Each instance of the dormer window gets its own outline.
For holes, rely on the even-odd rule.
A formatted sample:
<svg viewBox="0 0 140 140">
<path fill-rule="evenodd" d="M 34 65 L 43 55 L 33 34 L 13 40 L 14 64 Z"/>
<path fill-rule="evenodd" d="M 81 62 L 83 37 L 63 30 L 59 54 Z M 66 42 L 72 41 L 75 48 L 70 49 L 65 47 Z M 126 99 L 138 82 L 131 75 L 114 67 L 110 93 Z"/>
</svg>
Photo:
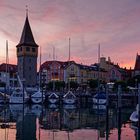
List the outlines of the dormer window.
<svg viewBox="0 0 140 140">
<path fill-rule="evenodd" d="M 18 47 L 17 50 L 18 53 L 20 51 Z"/>
</svg>

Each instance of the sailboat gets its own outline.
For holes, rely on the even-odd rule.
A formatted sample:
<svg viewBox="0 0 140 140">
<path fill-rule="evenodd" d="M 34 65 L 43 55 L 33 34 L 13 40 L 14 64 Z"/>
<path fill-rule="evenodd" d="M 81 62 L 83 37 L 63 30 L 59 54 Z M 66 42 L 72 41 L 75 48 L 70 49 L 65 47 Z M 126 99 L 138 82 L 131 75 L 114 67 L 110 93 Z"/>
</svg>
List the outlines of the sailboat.
<svg viewBox="0 0 140 140">
<path fill-rule="evenodd" d="M 54 68 L 53 68 L 53 92 L 48 96 L 48 101 L 49 101 L 49 103 L 54 104 L 58 103 L 59 100 L 59 96 L 55 93 L 55 80 L 54 79 L 55 79 L 55 76 L 54 76 Z M 53 47 L 53 63 L 55 61 L 55 48 Z M 54 67 L 54 66 L 53 66 Z M 53 105 L 52 106 L 53 106 Z"/>
<path fill-rule="evenodd" d="M 40 68 L 39 74 L 39 87 L 38 91 L 37 91 L 33 94 L 31 95 L 31 99 L 33 103 L 38 104 L 39 103 L 43 103 L 45 99 L 45 95 L 43 94 L 43 90 L 42 92 L 40 88 L 41 84 L 41 71 L 40 73 L 41 69 Z M 41 68 L 41 46 L 40 48 L 40 66 Z"/>
<path fill-rule="evenodd" d="M 138 123 L 139 120 L 138 115 L 138 106 L 140 105 L 137 104 L 135 112 L 134 110 L 130 116 L 130 121 L 133 123 Z"/>
<path fill-rule="evenodd" d="M 54 92 L 52 93 L 48 96 L 48 99 L 49 103 L 54 104 L 58 103 L 59 99 L 59 96 Z"/>
<path fill-rule="evenodd" d="M 63 103 L 66 104 L 75 104 L 76 102 L 76 97 L 70 89 L 70 81 L 68 77 L 68 91 L 63 97 Z M 69 61 L 68 65 L 70 65 L 70 37 L 69 40 L 69 58 L 68 63 Z"/>
<path fill-rule="evenodd" d="M 8 76 L 7 78 L 8 74 L 8 71 L 9 73 L 8 68 L 8 60 L 9 62 L 8 55 L 8 42 L 6 39 L 6 72 L 5 70 L 6 74 L 6 77 L 5 75 L 6 79 L 5 81 L 6 83 L 6 91 L 4 92 L 0 92 L 0 105 L 1 103 L 5 103 L 9 102 L 9 95 L 5 93 L 7 93 L 8 85 Z"/>
<path fill-rule="evenodd" d="M 93 104 L 100 105 L 105 105 L 106 103 L 106 96 L 105 92 L 101 92 L 100 89 L 100 81 L 99 76 L 100 78 L 99 74 L 100 76 L 100 45 L 99 43 L 98 54 L 98 89 L 97 94 L 94 95 L 92 99 L 93 100 Z M 103 106 L 100 108 L 105 108 Z"/>
<path fill-rule="evenodd" d="M 29 98 L 26 91 L 23 86 L 22 82 L 17 72 L 17 76 L 18 80 L 20 86 L 14 89 L 10 97 L 10 98 L 9 102 L 12 103 L 26 103 L 29 99 Z"/>
</svg>

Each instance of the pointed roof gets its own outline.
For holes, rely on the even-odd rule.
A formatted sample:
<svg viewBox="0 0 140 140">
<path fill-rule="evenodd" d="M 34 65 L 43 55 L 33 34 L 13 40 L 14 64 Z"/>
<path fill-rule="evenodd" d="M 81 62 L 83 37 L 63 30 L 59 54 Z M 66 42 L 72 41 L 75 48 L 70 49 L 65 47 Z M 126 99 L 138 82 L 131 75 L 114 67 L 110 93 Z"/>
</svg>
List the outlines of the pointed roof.
<svg viewBox="0 0 140 140">
<path fill-rule="evenodd" d="M 37 47 L 39 46 L 35 43 L 31 28 L 29 23 L 28 16 L 27 14 L 24 26 L 21 37 L 19 44 L 18 43 L 17 47 L 24 45 L 27 45 Z"/>
<path fill-rule="evenodd" d="M 140 55 L 137 54 L 136 59 L 135 66 L 134 70 L 140 70 Z"/>
</svg>

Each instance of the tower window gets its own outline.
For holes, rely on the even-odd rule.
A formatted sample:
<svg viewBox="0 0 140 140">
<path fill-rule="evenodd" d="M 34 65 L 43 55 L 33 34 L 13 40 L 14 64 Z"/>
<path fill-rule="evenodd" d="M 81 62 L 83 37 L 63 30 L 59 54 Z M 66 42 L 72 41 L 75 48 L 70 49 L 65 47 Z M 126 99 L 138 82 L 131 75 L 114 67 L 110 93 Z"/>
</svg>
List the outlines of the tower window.
<svg viewBox="0 0 140 140">
<path fill-rule="evenodd" d="M 17 52 L 19 52 L 19 48 L 17 48 Z"/>
<path fill-rule="evenodd" d="M 26 51 L 29 52 L 30 50 L 30 48 L 28 47 L 26 47 Z"/>
<path fill-rule="evenodd" d="M 35 48 L 32 48 L 32 52 L 35 52 L 36 51 Z"/>
</svg>

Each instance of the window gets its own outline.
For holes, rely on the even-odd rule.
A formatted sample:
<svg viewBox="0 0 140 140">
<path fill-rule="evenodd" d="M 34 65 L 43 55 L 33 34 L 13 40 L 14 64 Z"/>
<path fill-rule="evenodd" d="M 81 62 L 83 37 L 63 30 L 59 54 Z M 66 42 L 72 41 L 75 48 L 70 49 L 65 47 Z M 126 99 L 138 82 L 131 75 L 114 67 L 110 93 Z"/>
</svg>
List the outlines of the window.
<svg viewBox="0 0 140 140">
<path fill-rule="evenodd" d="M 22 47 L 21 46 L 20 51 L 22 51 Z"/>
<path fill-rule="evenodd" d="M 28 47 L 26 47 L 26 51 L 29 52 L 30 50 L 30 48 Z"/>
<path fill-rule="evenodd" d="M 29 70 L 31 70 L 31 66 L 30 65 Z"/>
<path fill-rule="evenodd" d="M 20 51 L 18 47 L 17 50 L 18 53 Z"/>
<path fill-rule="evenodd" d="M 34 48 L 32 48 L 32 52 L 35 52 L 37 50 Z"/>
</svg>

